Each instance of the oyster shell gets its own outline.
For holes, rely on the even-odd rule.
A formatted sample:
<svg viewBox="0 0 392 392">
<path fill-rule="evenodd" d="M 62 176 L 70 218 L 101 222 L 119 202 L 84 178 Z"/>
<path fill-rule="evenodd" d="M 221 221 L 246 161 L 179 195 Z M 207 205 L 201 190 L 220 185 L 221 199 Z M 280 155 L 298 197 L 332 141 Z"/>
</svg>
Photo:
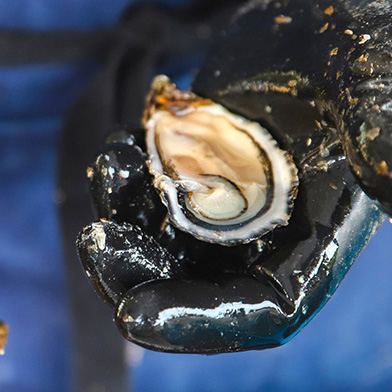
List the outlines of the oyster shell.
<svg viewBox="0 0 392 392">
<path fill-rule="evenodd" d="M 171 222 L 180 229 L 202 240 L 223 245 L 233 245 L 249 242 L 260 237 L 278 225 L 287 225 L 292 211 L 295 191 L 298 185 L 297 169 L 288 153 L 280 149 L 270 134 L 259 124 L 232 113 L 220 105 L 189 92 L 180 92 L 169 80 L 166 76 L 157 76 L 154 81 L 149 95 L 143 121 L 146 131 L 146 141 L 149 158 L 149 169 L 154 178 L 154 184 L 168 209 Z"/>
</svg>

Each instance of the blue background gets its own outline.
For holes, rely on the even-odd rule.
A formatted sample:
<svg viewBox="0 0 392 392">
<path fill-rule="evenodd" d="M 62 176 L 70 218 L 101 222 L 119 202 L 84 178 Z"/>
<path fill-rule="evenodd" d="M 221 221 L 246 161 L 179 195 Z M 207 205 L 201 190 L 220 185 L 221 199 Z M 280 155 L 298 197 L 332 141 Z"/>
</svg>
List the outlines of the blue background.
<svg viewBox="0 0 392 392">
<path fill-rule="evenodd" d="M 36 392 L 70 391 L 70 366 L 72 359 L 68 329 L 69 310 L 66 293 L 65 272 L 56 206 L 59 197 L 55 188 L 57 140 L 62 119 L 69 105 L 97 71 L 97 65 L 88 63 L 0 67 L 0 317 L 10 325 L 10 334 L 5 356 L 0 357 L 0 392 Z M 334 296 L 316 318 L 292 341 L 280 348 L 265 351 L 209 356 L 164 354 L 147 351 L 128 344 L 128 358 L 134 391 L 392 391 L 392 262 L 392 225 L 387 221 L 362 254 Z M 2 0 L 0 4 L 0 28 L 41 30 L 74 28 L 83 30 L 109 27 L 114 24 L 124 7 L 133 2 L 124 0 Z M 176 75 L 183 88 L 190 82 L 190 75 Z M 166 3 L 179 4 L 184 1 L 173 0 Z"/>
</svg>

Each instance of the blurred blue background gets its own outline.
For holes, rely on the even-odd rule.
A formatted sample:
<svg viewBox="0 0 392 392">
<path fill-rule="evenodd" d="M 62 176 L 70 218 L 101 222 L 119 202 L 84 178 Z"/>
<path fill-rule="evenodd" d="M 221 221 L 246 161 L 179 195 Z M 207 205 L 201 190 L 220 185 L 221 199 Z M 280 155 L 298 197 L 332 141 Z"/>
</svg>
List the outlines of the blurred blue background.
<svg viewBox="0 0 392 392">
<path fill-rule="evenodd" d="M 70 371 L 72 356 L 68 331 L 69 311 L 66 293 L 65 272 L 56 206 L 59 197 L 55 188 L 57 141 L 62 120 L 69 106 L 98 70 L 97 64 L 82 62 L 69 64 L 0 67 L 0 316 L 11 328 L 5 356 L 0 357 L 0 392 L 71 392 Z M 265 351 L 209 356 L 161 354 L 140 349 L 128 344 L 128 362 L 134 391 L 345 391 L 392 391 L 392 262 L 392 225 L 387 221 L 362 254 L 334 296 L 316 318 L 292 341 L 280 348 Z M 113 25 L 130 0 L 7 0 L 0 3 L 0 28 L 38 30 L 55 29 L 101 29 Z M 190 80 L 191 69 L 188 75 L 176 75 L 181 87 L 186 87 Z M 180 0 L 160 0 L 175 5 L 185 2 Z"/>
</svg>

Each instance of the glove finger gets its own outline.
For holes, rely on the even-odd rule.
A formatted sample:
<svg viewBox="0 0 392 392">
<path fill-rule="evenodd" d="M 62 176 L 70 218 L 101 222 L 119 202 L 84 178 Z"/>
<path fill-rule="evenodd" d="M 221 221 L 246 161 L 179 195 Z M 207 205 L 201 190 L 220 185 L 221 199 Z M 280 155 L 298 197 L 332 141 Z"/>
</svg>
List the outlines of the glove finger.
<svg viewBox="0 0 392 392">
<path fill-rule="evenodd" d="M 288 326 L 287 312 L 291 312 L 290 305 L 281 300 L 278 293 L 266 282 L 260 282 L 248 276 L 224 280 L 221 284 L 204 281 L 169 280 L 149 282 L 136 287 L 128 292 L 117 308 L 115 319 L 117 326 L 125 338 L 150 349 L 161 351 L 189 353 L 213 353 L 246 350 L 258 344 L 269 347 L 279 345 L 285 340 L 284 333 Z"/>
<path fill-rule="evenodd" d="M 151 237 L 147 235 L 138 227 L 127 224 L 120 224 L 102 220 L 88 226 L 79 234 L 77 242 L 79 257 L 89 279 L 97 293 L 111 306 L 116 306 L 123 295 L 132 287 L 146 281 L 153 279 L 181 278 L 185 276 L 183 265 L 164 249 Z"/>
<path fill-rule="evenodd" d="M 147 157 L 139 146 L 143 141 L 144 132 L 134 128 L 131 133 L 121 129 L 109 135 L 107 139 L 110 143 L 104 146 L 101 153 L 96 158 L 91 168 L 86 171 L 91 181 L 91 191 L 99 217 L 118 222 L 129 222 L 135 225 L 139 225 L 147 234 L 154 235 L 158 234 L 165 219 L 167 212 L 153 186 L 146 162 Z"/>
</svg>

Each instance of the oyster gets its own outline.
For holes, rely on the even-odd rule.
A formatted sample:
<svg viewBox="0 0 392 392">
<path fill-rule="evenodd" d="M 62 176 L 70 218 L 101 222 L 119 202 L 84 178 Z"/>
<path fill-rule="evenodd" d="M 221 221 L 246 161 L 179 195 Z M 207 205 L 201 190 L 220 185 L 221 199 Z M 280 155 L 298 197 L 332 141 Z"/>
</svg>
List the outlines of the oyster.
<svg viewBox="0 0 392 392">
<path fill-rule="evenodd" d="M 201 98 L 190 92 L 182 92 L 165 76 L 159 76 L 154 79 L 151 91 L 147 98 L 147 105 L 143 121 L 145 127 L 149 169 L 154 178 L 154 184 L 168 209 L 171 222 L 180 229 L 202 240 L 223 245 L 233 245 L 249 242 L 260 237 L 278 225 L 287 225 L 293 208 L 294 195 L 298 185 L 297 169 L 288 153 L 280 149 L 270 134 L 261 125 L 234 114 L 210 100 Z"/>
</svg>

